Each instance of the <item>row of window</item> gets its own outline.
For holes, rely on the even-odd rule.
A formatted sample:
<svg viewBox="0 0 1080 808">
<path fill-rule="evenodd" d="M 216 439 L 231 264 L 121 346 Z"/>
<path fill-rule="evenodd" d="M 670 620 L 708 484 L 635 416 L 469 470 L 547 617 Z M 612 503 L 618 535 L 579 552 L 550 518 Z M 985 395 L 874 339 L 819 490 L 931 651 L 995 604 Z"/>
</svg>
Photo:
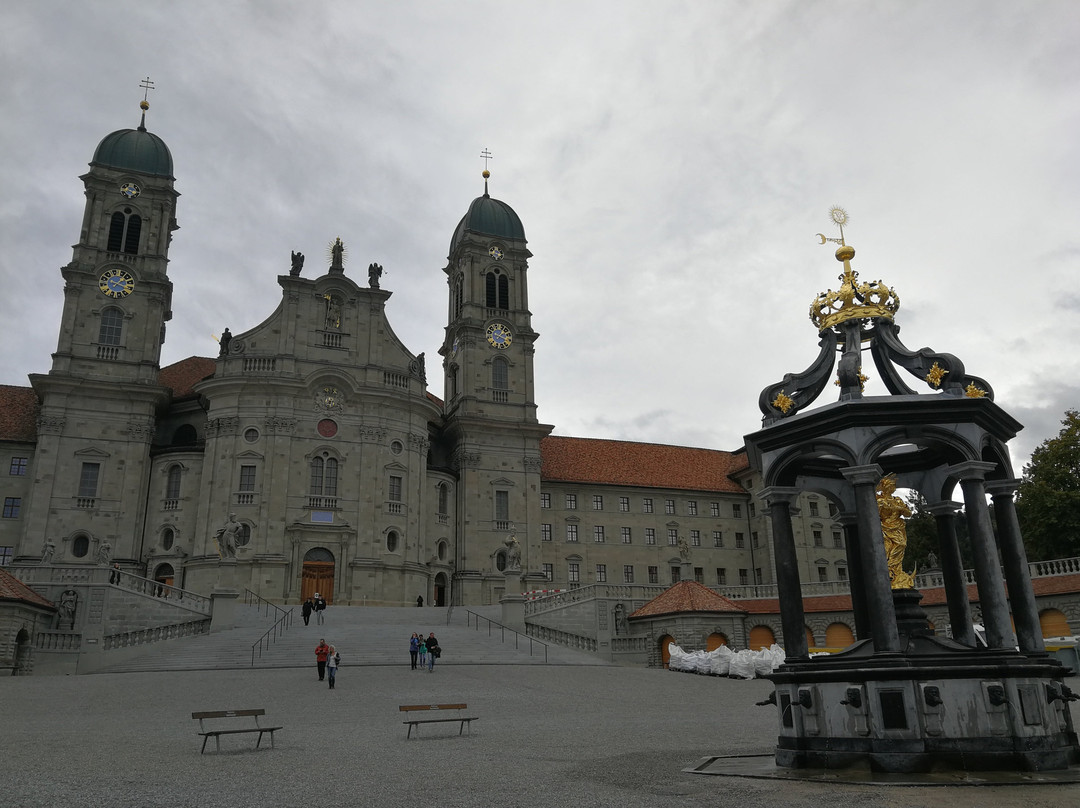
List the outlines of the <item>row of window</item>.
<svg viewBox="0 0 1080 808">
<path fill-rule="evenodd" d="M 657 503 L 651 497 L 643 497 L 641 501 L 641 513 L 652 514 L 657 512 Z M 686 516 L 696 516 L 704 514 L 697 500 L 685 500 Z M 564 497 L 564 506 L 566 510 L 578 510 L 578 494 L 566 493 Z M 629 496 L 618 496 L 618 512 L 631 512 L 631 504 Z M 664 515 L 676 515 L 676 499 L 663 499 Z M 717 518 L 721 517 L 721 503 L 717 501 L 708 502 L 709 516 Z M 603 495 L 592 495 L 592 510 L 604 511 L 605 505 Z M 743 503 L 731 503 L 731 517 L 743 518 Z M 541 509 L 548 509 L 552 507 L 551 493 L 541 493 Z M 747 506 L 748 517 L 752 518 L 756 516 L 756 505 L 750 502 Z"/>
<path fill-rule="evenodd" d="M 572 584 L 581 584 L 581 563 L 572 561 L 567 563 L 567 583 Z M 607 564 L 595 564 L 594 579 L 596 583 L 608 583 Z M 634 565 L 622 565 L 622 583 L 634 584 L 636 574 Z M 647 584 L 660 584 L 660 566 L 647 566 Z M 724 586 L 728 584 L 727 568 L 716 568 L 715 585 Z M 750 586 L 750 570 L 741 567 L 738 571 L 739 586 Z M 678 583 L 681 579 L 681 567 L 673 564 L 669 569 L 669 579 L 671 584 Z M 694 581 L 705 584 L 704 567 L 693 567 Z M 554 581 L 554 564 L 544 563 L 543 570 L 546 580 Z M 763 573 L 761 568 L 755 568 L 754 573 L 754 582 L 760 585 L 763 581 Z M 842 575 L 840 580 L 846 580 L 846 575 Z"/>
<path fill-rule="evenodd" d="M 570 542 L 579 542 L 579 525 L 571 523 L 565 526 L 565 541 Z M 607 536 L 606 526 L 593 526 L 593 542 L 605 544 Z M 688 544 L 693 547 L 703 547 L 702 530 L 690 530 Z M 633 527 L 620 527 L 620 540 L 622 544 L 633 544 Z M 657 530 L 653 528 L 644 528 L 644 545 L 657 545 Z M 541 523 L 541 540 L 547 542 L 553 541 L 553 525 L 549 523 Z M 712 547 L 725 548 L 724 531 L 711 531 Z M 680 537 L 677 528 L 667 528 L 667 545 L 678 546 Z M 746 545 L 745 532 L 734 532 L 734 549 L 745 549 Z M 755 530 L 751 535 L 751 542 L 755 548 L 760 546 L 759 534 Z"/>
</svg>

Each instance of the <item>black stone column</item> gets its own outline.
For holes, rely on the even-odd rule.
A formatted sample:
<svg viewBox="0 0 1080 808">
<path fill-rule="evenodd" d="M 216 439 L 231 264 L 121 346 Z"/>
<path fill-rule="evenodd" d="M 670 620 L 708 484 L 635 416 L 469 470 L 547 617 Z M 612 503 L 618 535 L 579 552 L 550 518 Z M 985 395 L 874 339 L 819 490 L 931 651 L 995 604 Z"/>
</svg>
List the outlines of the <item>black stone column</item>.
<svg viewBox="0 0 1080 808">
<path fill-rule="evenodd" d="M 896 653 L 900 652 L 900 643 L 876 498 L 875 489 L 883 474 L 881 467 L 875 464 L 841 469 L 841 473 L 854 489 L 863 580 L 873 646 L 877 653 L 887 652 Z"/>
<path fill-rule="evenodd" d="M 1017 644 L 1010 624 L 1008 604 L 1001 569 L 1001 561 L 992 527 L 986 498 L 985 475 L 997 468 L 996 464 L 978 461 L 967 461 L 948 468 L 948 473 L 959 477 L 964 496 L 966 516 L 973 550 L 975 571 L 980 603 L 989 647 L 997 649 L 1011 649 Z"/>
<path fill-rule="evenodd" d="M 1030 575 L 1029 566 L 1015 509 L 1014 494 L 1021 481 L 1016 479 L 987 482 L 986 488 L 993 501 L 998 530 L 998 540 L 1019 646 L 1021 651 L 1033 653 L 1045 653 L 1045 647 Z"/>
<path fill-rule="evenodd" d="M 839 519 L 844 531 L 845 548 L 849 577 L 849 587 L 857 639 L 862 640 L 868 638 L 872 635 L 867 606 L 865 581 L 863 575 L 862 558 L 856 516 L 844 513 Z"/>
<path fill-rule="evenodd" d="M 934 515 L 938 535 L 943 579 L 953 639 L 974 648 L 976 643 L 966 582 L 964 575 L 963 563 L 958 543 L 956 529 L 956 518 L 959 504 L 951 502 L 942 502 L 929 506 L 928 510 Z"/>
<path fill-rule="evenodd" d="M 790 661 L 809 660 L 800 577 L 791 518 L 794 502 L 801 491 L 793 488 L 767 487 L 759 492 L 758 496 L 766 503 L 771 522 L 781 622 L 786 658 Z"/>
</svg>

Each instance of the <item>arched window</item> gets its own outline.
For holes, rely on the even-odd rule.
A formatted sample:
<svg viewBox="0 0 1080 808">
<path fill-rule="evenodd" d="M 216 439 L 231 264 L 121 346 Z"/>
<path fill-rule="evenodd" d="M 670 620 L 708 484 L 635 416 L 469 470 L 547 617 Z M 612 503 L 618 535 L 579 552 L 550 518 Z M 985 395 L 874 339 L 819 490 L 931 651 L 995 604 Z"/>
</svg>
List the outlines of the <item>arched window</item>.
<svg viewBox="0 0 1080 808">
<path fill-rule="evenodd" d="M 122 311 L 115 307 L 107 307 L 101 311 L 98 343 L 105 345 L 117 346 L 121 344 L 122 331 L 124 316 Z"/>
<path fill-rule="evenodd" d="M 486 306 L 490 308 L 509 309 L 508 278 L 497 269 L 487 273 L 485 280 Z"/>
<path fill-rule="evenodd" d="M 444 515 L 448 513 L 448 486 L 444 483 L 440 483 L 437 488 L 437 514 Z"/>
<path fill-rule="evenodd" d="M 125 208 L 123 212 L 117 211 L 112 214 L 107 248 L 111 252 L 122 252 L 137 255 L 141 230 L 141 218 L 129 208 Z"/>
<path fill-rule="evenodd" d="M 176 500 L 180 498 L 181 479 L 182 471 L 180 465 L 173 465 L 168 469 L 165 498 L 168 500 Z"/>
<path fill-rule="evenodd" d="M 327 457 L 325 452 L 323 456 L 313 458 L 311 462 L 311 481 L 310 494 L 318 496 L 337 496 L 338 464 L 337 458 Z"/>
<path fill-rule="evenodd" d="M 89 537 L 85 534 L 79 533 L 72 541 L 72 555 L 77 558 L 85 557 L 88 553 L 89 549 Z"/>
<path fill-rule="evenodd" d="M 197 444 L 197 433 L 194 426 L 189 424 L 183 424 L 176 429 L 173 435 L 172 445 L 177 446 L 191 446 Z"/>
<path fill-rule="evenodd" d="M 502 357 L 495 357 L 492 362 L 492 388 L 496 390 L 508 390 L 508 363 L 506 359 Z"/>
</svg>

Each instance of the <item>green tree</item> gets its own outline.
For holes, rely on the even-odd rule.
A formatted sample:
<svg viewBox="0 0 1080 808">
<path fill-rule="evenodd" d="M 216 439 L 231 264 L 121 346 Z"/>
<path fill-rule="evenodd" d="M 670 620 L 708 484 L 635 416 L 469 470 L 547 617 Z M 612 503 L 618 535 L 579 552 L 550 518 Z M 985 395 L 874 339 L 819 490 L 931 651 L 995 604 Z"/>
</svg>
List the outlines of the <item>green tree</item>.
<svg viewBox="0 0 1080 808">
<path fill-rule="evenodd" d="M 1017 513 L 1030 560 L 1043 560 L 1080 556 L 1080 412 L 1068 409 L 1062 422 L 1063 427 L 1058 436 L 1048 439 L 1033 452 L 1030 463 L 1025 466 L 1017 501 Z"/>
</svg>

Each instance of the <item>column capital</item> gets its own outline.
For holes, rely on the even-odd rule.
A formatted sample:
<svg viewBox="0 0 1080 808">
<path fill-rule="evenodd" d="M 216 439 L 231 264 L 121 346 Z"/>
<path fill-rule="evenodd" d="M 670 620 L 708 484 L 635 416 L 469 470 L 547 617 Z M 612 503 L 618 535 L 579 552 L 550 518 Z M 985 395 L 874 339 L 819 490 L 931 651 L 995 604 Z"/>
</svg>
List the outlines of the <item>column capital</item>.
<svg viewBox="0 0 1080 808">
<path fill-rule="evenodd" d="M 926 510 L 936 517 L 943 516 L 955 516 L 962 507 L 961 503 L 949 501 L 942 501 L 932 505 L 928 505 Z"/>
<path fill-rule="evenodd" d="M 1006 496 L 1011 497 L 1017 490 L 1021 483 L 1021 479 L 1008 479 L 1006 480 L 995 480 L 987 482 L 986 487 L 987 492 L 993 497 Z"/>
<path fill-rule="evenodd" d="M 802 492 L 801 489 L 792 487 L 778 486 L 770 486 L 759 490 L 756 495 L 765 503 L 767 507 L 777 504 L 785 503 L 792 506 Z"/>
<path fill-rule="evenodd" d="M 998 468 L 996 463 L 980 461 L 965 461 L 953 465 L 946 468 L 946 472 L 950 475 L 954 475 L 960 478 L 961 482 L 973 480 L 984 481 L 988 473 Z"/>
<path fill-rule="evenodd" d="M 871 464 L 862 466 L 854 466 L 840 469 L 841 473 L 848 482 L 854 485 L 865 484 L 870 484 L 875 485 L 881 480 L 884 475 L 883 469 L 877 464 Z"/>
</svg>

